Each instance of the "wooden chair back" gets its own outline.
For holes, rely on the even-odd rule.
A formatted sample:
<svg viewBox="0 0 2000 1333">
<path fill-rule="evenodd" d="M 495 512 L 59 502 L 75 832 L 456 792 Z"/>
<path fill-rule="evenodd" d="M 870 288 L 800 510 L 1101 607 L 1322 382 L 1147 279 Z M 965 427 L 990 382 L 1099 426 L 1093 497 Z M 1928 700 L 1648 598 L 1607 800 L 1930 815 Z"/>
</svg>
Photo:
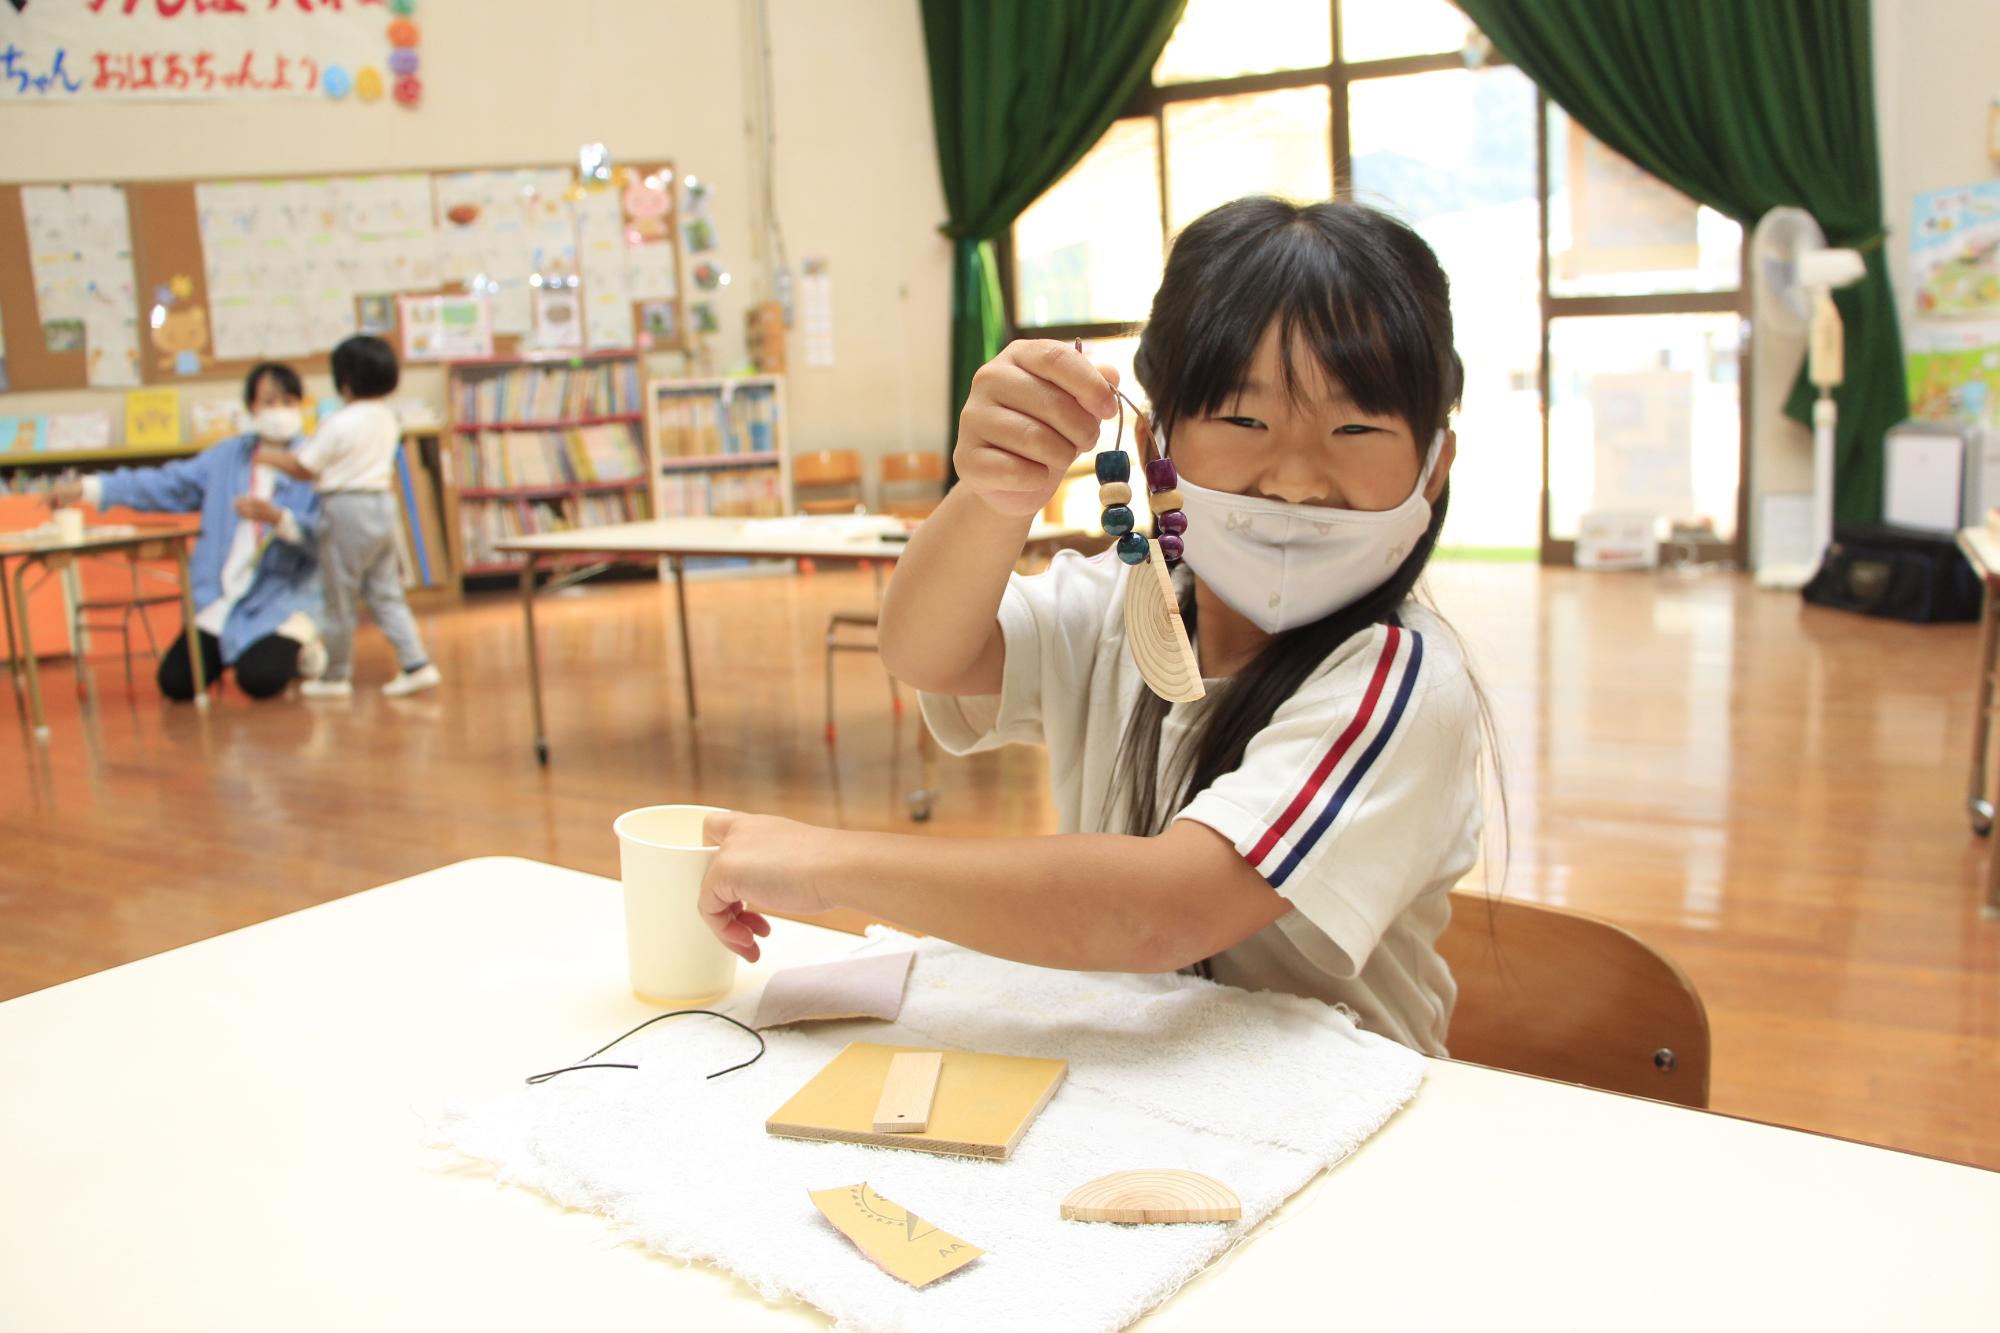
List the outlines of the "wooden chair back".
<svg viewBox="0 0 2000 1333">
<path fill-rule="evenodd" d="M 939 452 L 911 451 L 886 454 L 880 461 L 881 495 L 884 511 L 898 517 L 920 519 L 927 517 L 942 501 L 945 476 L 945 459 Z"/>
<path fill-rule="evenodd" d="M 1711 1040 L 1704 1004 L 1686 976 L 1670 959 L 1619 926 L 1578 912 L 1469 892 L 1453 893 L 1451 922 L 1437 944 L 1459 987 L 1447 1042 L 1452 1057 L 1507 1070 L 1696 1107 L 1707 1106 Z"/>
<path fill-rule="evenodd" d="M 835 514 L 859 512 L 865 507 L 861 493 L 862 467 L 859 454 L 851 450 L 823 450 L 803 453 L 794 458 L 792 468 L 796 507 L 806 514 Z M 845 490 L 846 494 L 805 496 L 796 493 L 805 488 L 821 491 Z"/>
</svg>

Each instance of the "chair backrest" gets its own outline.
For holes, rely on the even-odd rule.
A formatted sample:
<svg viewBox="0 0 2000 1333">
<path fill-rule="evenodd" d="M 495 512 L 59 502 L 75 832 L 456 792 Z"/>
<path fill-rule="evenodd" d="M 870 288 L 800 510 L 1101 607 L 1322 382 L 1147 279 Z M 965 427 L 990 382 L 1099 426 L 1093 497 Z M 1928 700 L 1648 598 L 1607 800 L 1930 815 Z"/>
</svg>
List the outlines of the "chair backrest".
<svg viewBox="0 0 2000 1333">
<path fill-rule="evenodd" d="M 1437 944 L 1460 988 L 1446 1043 L 1452 1057 L 1508 1070 L 1697 1107 L 1707 1106 L 1711 1039 L 1704 1005 L 1689 980 L 1671 960 L 1619 926 L 1573 911 L 1467 892 L 1453 893 L 1451 922 Z"/>
<path fill-rule="evenodd" d="M 858 512 L 864 508 L 860 487 L 862 478 L 862 467 L 859 454 L 851 450 L 823 450 L 803 453 L 795 457 L 792 466 L 794 488 L 814 488 L 822 491 L 840 489 L 850 493 L 834 496 L 796 497 L 797 509 L 809 514 Z"/>
<path fill-rule="evenodd" d="M 945 476 L 945 461 L 941 453 L 912 451 L 893 453 L 883 456 L 880 461 L 883 507 L 886 512 L 899 517 L 920 519 L 928 516 L 942 501 Z"/>
</svg>

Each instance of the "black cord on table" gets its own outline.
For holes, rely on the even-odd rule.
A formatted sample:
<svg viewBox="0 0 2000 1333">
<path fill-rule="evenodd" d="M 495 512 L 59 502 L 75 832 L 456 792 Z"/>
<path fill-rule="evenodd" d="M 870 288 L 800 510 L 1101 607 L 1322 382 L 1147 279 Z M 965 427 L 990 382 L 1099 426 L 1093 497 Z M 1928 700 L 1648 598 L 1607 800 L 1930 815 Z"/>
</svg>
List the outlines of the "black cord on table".
<svg viewBox="0 0 2000 1333">
<path fill-rule="evenodd" d="M 627 1063 L 591 1063 L 595 1057 L 654 1023 L 670 1018 L 693 1015 L 703 1015 L 719 1018 L 746 1032 L 758 1041 L 758 1053 L 747 1060 L 709 1074 L 705 1077 L 711 1079 L 748 1067 L 762 1058 L 766 1050 L 765 1040 L 759 1032 L 729 1015 L 706 1009 L 685 1009 L 658 1015 L 645 1021 L 586 1056 L 579 1063 L 530 1076 L 525 1081 L 530 1085 L 537 1085 L 564 1073 L 582 1069 L 611 1068 L 636 1070 L 639 1065 Z"/>
</svg>

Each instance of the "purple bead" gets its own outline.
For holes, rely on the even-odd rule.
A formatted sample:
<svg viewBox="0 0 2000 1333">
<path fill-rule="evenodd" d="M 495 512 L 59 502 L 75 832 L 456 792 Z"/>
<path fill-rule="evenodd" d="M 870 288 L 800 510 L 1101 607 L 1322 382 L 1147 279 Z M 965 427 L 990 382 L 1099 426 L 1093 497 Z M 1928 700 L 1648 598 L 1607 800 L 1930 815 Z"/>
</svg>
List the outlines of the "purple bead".
<svg viewBox="0 0 2000 1333">
<path fill-rule="evenodd" d="M 1106 450 L 1095 455 L 1095 472 L 1097 480 L 1101 483 L 1115 483 L 1128 481 L 1130 476 L 1130 456 L 1120 450 Z"/>
<path fill-rule="evenodd" d="M 1180 561 L 1184 552 L 1184 542 L 1180 536 L 1170 533 L 1162 533 L 1157 539 L 1161 551 L 1166 560 L 1170 562 Z"/>
<path fill-rule="evenodd" d="M 399 48 L 392 51 L 387 62 L 391 72 L 399 76 L 415 75 L 419 67 L 419 57 L 416 49 L 406 48 Z"/>
<path fill-rule="evenodd" d="M 1162 534 L 1180 535 L 1186 532 L 1189 523 L 1184 512 L 1180 510 L 1171 510 L 1156 515 L 1159 529 Z"/>
<path fill-rule="evenodd" d="M 1177 484 L 1177 470 L 1171 459 L 1162 458 L 1147 461 L 1146 470 L 1149 490 L 1156 492 L 1174 488 Z"/>
</svg>

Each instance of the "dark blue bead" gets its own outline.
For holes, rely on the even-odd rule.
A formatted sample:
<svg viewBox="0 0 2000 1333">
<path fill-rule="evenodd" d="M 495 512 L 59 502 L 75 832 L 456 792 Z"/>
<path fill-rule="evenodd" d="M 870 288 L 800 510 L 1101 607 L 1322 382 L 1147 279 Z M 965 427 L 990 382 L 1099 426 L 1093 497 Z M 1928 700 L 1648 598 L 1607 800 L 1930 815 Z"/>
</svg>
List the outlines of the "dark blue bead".
<svg viewBox="0 0 2000 1333">
<path fill-rule="evenodd" d="M 1120 537 L 1116 547 L 1119 558 L 1130 566 L 1144 563 L 1148 558 L 1148 540 L 1142 533 L 1130 532 Z"/>
<path fill-rule="evenodd" d="M 1131 460 L 1129 455 L 1120 450 L 1107 450 L 1098 453 L 1095 457 L 1095 470 L 1097 479 L 1100 483 L 1123 482 L 1129 481 L 1131 470 Z"/>
<path fill-rule="evenodd" d="M 1112 505 L 1102 511 L 1101 524 L 1104 531 L 1109 535 L 1120 536 L 1133 532 L 1136 524 L 1134 512 L 1128 505 Z"/>
</svg>

